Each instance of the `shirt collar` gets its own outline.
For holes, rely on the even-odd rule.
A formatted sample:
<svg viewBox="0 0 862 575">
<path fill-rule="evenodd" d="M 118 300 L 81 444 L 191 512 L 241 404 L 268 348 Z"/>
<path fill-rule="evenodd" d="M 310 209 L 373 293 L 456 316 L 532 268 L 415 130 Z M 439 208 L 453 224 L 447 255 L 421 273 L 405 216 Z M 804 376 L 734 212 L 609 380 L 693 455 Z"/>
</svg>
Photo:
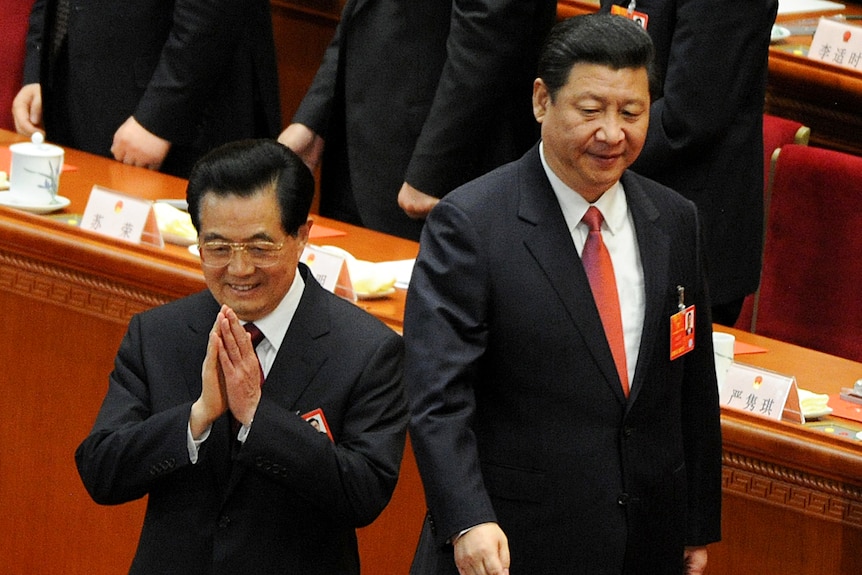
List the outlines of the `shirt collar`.
<svg viewBox="0 0 862 575">
<path fill-rule="evenodd" d="M 594 204 L 602 214 L 606 225 L 611 234 L 616 234 L 625 223 L 627 216 L 627 201 L 622 184 L 618 181 L 603 193 L 601 197 L 592 204 L 588 203 L 582 196 L 562 181 L 553 171 L 547 163 L 544 153 L 543 142 L 539 143 L 539 153 L 543 167 L 560 205 L 570 233 L 574 232 L 589 207 Z"/>
<path fill-rule="evenodd" d="M 264 335 L 265 339 L 273 348 L 277 352 L 281 344 L 298 307 L 305 286 L 306 285 L 298 269 L 288 291 L 274 310 L 269 314 L 253 322 L 261 331 Z"/>
</svg>

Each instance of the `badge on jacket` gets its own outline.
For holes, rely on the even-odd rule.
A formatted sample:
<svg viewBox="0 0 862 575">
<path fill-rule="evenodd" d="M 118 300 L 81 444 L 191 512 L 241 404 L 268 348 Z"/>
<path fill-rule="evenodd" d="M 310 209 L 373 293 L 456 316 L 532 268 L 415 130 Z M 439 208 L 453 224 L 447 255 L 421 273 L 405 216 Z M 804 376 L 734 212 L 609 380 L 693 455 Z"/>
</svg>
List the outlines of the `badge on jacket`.
<svg viewBox="0 0 862 575">
<path fill-rule="evenodd" d="M 678 299 L 678 307 L 679 311 L 670 317 L 670 360 L 674 360 L 683 355 L 693 350 L 695 345 L 695 305 L 686 306 L 684 300 L 685 291 L 683 286 L 677 286 Z"/>
</svg>

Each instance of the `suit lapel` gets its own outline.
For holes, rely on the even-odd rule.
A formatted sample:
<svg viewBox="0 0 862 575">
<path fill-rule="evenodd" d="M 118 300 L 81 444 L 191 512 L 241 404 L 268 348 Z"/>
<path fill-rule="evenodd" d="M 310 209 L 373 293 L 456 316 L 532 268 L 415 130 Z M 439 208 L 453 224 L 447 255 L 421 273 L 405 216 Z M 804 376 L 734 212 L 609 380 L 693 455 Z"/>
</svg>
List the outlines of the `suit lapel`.
<svg viewBox="0 0 862 575">
<path fill-rule="evenodd" d="M 522 161 L 519 181 L 519 219 L 533 225 L 524 235 L 524 244 L 557 292 L 575 327 L 580 334 L 587 348 L 604 375 L 607 383 L 622 402 L 626 402 L 622 387 L 586 275 L 555 195 L 541 164 L 537 148 L 533 148 Z"/>
<path fill-rule="evenodd" d="M 669 337 L 669 317 L 664 317 L 664 304 L 666 296 L 670 245 L 670 239 L 667 234 L 658 224 L 660 213 L 642 185 L 640 180 L 632 176 L 631 172 L 626 172 L 621 179 L 626 192 L 627 201 L 633 218 L 644 275 L 645 304 L 643 328 L 637 364 L 630 394 L 631 399 L 635 400 L 642 386 L 645 375 L 649 370 L 649 362 L 653 360 L 653 351 L 659 337 Z"/>
<path fill-rule="evenodd" d="M 302 297 L 263 388 L 263 393 L 280 405 L 290 408 L 296 403 L 328 357 L 324 350 L 325 346 L 316 343 L 330 331 L 330 320 L 325 299 L 326 293 L 303 265 L 301 271 L 306 284 Z"/>
</svg>

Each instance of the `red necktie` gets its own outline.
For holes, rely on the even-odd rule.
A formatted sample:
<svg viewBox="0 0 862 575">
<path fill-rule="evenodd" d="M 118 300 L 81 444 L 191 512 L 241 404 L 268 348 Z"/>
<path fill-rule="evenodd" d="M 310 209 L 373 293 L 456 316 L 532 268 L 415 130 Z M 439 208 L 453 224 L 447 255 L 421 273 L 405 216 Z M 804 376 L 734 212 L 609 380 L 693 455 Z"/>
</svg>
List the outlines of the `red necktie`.
<svg viewBox="0 0 862 575">
<path fill-rule="evenodd" d="M 592 205 L 582 219 L 589 227 L 589 233 L 585 243 L 581 257 L 603 325 L 606 337 L 613 356 L 624 393 L 628 397 L 629 387 L 626 356 L 619 301 L 612 261 L 601 234 L 602 213 Z"/>
<path fill-rule="evenodd" d="M 265 337 L 261 330 L 257 326 L 250 322 L 244 325 L 244 329 L 251 335 L 251 343 L 255 349 Z M 242 424 L 239 421 L 231 415 L 231 419 L 233 435 L 235 438 Z M 265 378 L 262 366 L 258 360 L 260 371 L 260 384 L 263 385 Z"/>
</svg>

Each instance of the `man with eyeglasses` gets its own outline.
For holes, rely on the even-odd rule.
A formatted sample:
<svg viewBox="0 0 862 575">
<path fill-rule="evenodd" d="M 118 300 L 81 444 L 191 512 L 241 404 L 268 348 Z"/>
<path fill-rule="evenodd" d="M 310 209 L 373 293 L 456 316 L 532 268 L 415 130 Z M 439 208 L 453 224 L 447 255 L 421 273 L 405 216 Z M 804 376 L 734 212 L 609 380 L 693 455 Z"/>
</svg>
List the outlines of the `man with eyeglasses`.
<svg viewBox="0 0 862 575">
<path fill-rule="evenodd" d="M 207 290 L 134 316 L 116 358 L 107 394 L 92 431 L 75 452 L 78 470 L 89 493 L 99 504 L 118 504 L 148 496 L 147 511 L 131 573 L 317 573 L 322 575 L 360 573 L 355 529 L 374 520 L 389 501 L 397 479 L 405 438 L 406 406 L 401 384 L 402 338 L 367 313 L 323 289 L 299 260 L 313 222 L 307 217 L 314 191 L 313 176 L 293 152 L 271 140 L 231 143 L 206 155 L 192 171 L 187 192 L 190 213 L 197 232 Z M 323 418 L 327 433 L 317 432 L 308 420 Z M 255 331 L 264 336 L 255 349 L 252 343 Z"/>
</svg>

